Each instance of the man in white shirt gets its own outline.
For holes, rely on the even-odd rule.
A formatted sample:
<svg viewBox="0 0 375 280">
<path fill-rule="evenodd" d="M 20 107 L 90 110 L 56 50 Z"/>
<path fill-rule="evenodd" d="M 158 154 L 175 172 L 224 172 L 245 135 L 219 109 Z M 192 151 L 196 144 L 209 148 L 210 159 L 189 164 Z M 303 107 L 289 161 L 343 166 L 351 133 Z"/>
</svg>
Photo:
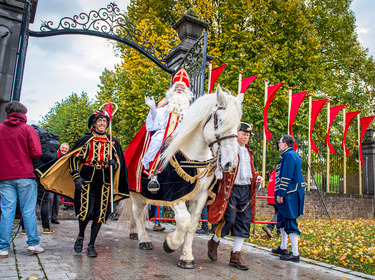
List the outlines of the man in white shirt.
<svg viewBox="0 0 375 280">
<path fill-rule="evenodd" d="M 249 268 L 243 261 L 241 255 L 241 251 L 244 239 L 249 237 L 252 209 L 252 202 L 255 195 L 256 188 L 262 183 L 263 179 L 255 170 L 253 156 L 253 152 L 247 144 L 249 140 L 252 127 L 248 122 L 242 120 L 238 133 L 238 144 L 239 164 L 236 173 L 231 175 L 235 177 L 234 184 L 231 176 L 224 175 L 224 182 L 221 187 L 228 188 L 229 197 L 229 201 L 222 219 L 215 228 L 215 233 L 208 243 L 208 256 L 211 261 L 217 261 L 217 250 L 220 242 L 220 238 L 230 234 L 234 237 L 234 243 L 229 265 L 242 270 L 248 270 Z M 216 211 L 211 208 L 210 210 Z"/>
</svg>

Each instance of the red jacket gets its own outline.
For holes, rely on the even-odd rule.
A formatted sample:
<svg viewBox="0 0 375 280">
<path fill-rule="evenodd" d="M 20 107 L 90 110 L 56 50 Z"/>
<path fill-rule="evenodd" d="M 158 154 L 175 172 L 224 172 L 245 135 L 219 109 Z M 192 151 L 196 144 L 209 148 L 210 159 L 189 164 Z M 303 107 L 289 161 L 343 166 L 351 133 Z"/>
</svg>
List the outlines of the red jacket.
<svg viewBox="0 0 375 280">
<path fill-rule="evenodd" d="M 1 157 L 0 164 L 0 180 L 16 179 L 35 178 L 33 163 L 42 155 L 42 151 L 39 137 L 35 131 L 31 126 L 26 124 L 27 120 L 26 116 L 21 113 L 13 113 L 8 115 L 6 120 L 0 125 L 0 153 Z"/>
</svg>

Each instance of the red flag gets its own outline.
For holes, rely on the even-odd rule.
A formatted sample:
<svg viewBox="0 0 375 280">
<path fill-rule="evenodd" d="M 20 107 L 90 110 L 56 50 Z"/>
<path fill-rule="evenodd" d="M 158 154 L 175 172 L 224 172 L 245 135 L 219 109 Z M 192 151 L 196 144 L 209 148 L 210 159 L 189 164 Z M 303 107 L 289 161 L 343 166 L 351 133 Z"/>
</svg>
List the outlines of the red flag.
<svg viewBox="0 0 375 280">
<path fill-rule="evenodd" d="M 353 111 L 355 112 L 350 112 L 346 113 L 346 123 L 345 127 L 344 134 L 341 146 L 343 148 L 345 148 L 346 154 L 346 155 L 350 155 L 350 151 L 347 149 L 346 144 L 346 138 L 348 130 L 349 127 L 354 118 L 362 111 Z"/>
<path fill-rule="evenodd" d="M 291 106 L 291 108 L 289 122 L 289 132 L 288 132 L 294 139 L 294 136 L 292 132 L 292 129 L 294 121 L 300 106 L 307 92 L 308 91 L 306 91 L 295 94 L 292 95 Z M 298 143 L 294 142 L 294 150 L 297 150 L 297 144 Z"/>
<path fill-rule="evenodd" d="M 368 127 L 372 121 L 375 117 L 375 116 L 372 116 L 368 117 L 364 117 L 360 118 L 361 127 L 361 131 L 359 147 L 359 151 L 361 163 L 362 167 L 363 165 L 363 157 L 361 149 L 361 144 L 366 131 Z"/>
<path fill-rule="evenodd" d="M 272 135 L 272 133 L 271 132 L 267 130 L 268 111 L 268 110 L 271 103 L 277 92 L 283 83 L 281 83 L 268 87 L 267 92 L 267 99 L 266 104 L 264 108 L 264 130 L 266 135 L 266 139 L 269 140 L 271 139 Z"/>
<path fill-rule="evenodd" d="M 256 76 L 249 77 L 244 79 L 242 79 L 242 83 L 240 93 L 244 93 L 250 84 L 256 79 L 258 75 L 254 75 Z"/>
<path fill-rule="evenodd" d="M 109 116 L 111 122 L 112 118 L 112 112 L 113 106 L 112 108 L 111 102 L 108 102 L 105 108 L 104 113 L 108 116 Z"/>
<path fill-rule="evenodd" d="M 330 118 L 329 125 L 325 142 L 329 147 L 330 154 L 331 153 L 336 154 L 336 153 L 331 143 L 330 142 L 330 129 L 332 124 L 334 120 L 338 114 L 345 106 L 346 105 L 339 105 L 330 108 Z"/>
<path fill-rule="evenodd" d="M 317 100 L 316 101 L 312 101 L 312 105 L 311 120 L 310 119 L 311 127 L 310 136 L 311 148 L 314 152 L 318 154 L 319 152 L 313 139 L 312 138 L 312 133 L 315 122 L 317 118 L 323 107 L 328 100 L 328 98 L 325 99 Z"/>
<path fill-rule="evenodd" d="M 209 93 L 212 93 L 212 90 L 215 83 L 218 78 L 223 70 L 226 66 L 228 64 L 224 64 L 220 66 L 213 69 L 212 68 L 211 77 L 211 81 L 209 91 Z"/>
</svg>

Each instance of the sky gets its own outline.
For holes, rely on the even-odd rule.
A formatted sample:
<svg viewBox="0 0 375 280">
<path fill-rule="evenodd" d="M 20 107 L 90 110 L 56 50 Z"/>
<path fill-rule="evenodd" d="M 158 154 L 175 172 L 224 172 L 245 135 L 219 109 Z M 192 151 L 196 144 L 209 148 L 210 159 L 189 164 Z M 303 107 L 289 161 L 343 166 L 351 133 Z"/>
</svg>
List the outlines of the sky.
<svg viewBox="0 0 375 280">
<path fill-rule="evenodd" d="M 41 38 L 30 37 L 26 58 L 24 76 L 20 100 L 28 109 L 28 123 L 32 124 L 42 120 L 43 116 L 47 114 L 56 102 L 60 102 L 74 92 L 78 94 L 82 92 L 87 92 L 90 98 L 94 98 L 97 92 L 101 74 L 105 68 L 112 70 L 115 64 L 120 63 L 120 58 L 116 56 L 110 41 L 102 38 L 79 35 L 65 35 Z M 129 0 L 39 0 L 34 22 L 29 29 L 38 32 L 42 21 L 53 21 L 55 28 L 63 17 L 72 17 L 83 12 L 88 14 L 90 11 L 105 7 L 109 2 L 115 2 L 119 7 L 121 11 L 125 11 Z M 369 54 L 375 57 L 375 22 L 373 18 L 375 11 L 375 0 L 353 0 L 351 7 L 356 16 L 358 37 L 363 47 L 368 48 Z"/>
</svg>

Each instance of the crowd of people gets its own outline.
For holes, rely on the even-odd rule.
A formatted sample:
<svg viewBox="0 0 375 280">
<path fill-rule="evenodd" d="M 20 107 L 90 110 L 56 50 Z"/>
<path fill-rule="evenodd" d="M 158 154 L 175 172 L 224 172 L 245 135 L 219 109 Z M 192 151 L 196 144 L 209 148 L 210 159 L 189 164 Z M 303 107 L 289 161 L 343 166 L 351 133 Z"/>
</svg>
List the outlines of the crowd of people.
<svg viewBox="0 0 375 280">
<path fill-rule="evenodd" d="M 13 101 L 6 105 L 7 118 L 0 126 L 0 153 L 2 157 L 0 164 L 0 185 L 1 207 L 0 236 L 0 257 L 8 257 L 16 207 L 18 200 L 22 215 L 24 232 L 27 236 L 28 252 L 41 253 L 45 250 L 39 245 L 40 239 L 37 232 L 36 204 L 39 204 L 43 230 L 43 234 L 49 234 L 54 232 L 49 223 L 59 224 L 58 211 L 60 204 L 60 194 L 64 194 L 64 201 L 74 201 L 74 207 L 78 220 L 78 233 L 74 246 L 74 252 L 82 253 L 87 225 L 91 222 L 91 229 L 87 247 L 87 255 L 95 258 L 98 254 L 94 245 L 102 224 L 108 219 L 114 201 L 129 197 L 129 190 L 126 165 L 123 150 L 118 140 L 106 133 L 111 120 L 105 112 L 95 111 L 88 121 L 88 132 L 75 142 L 70 151 L 67 143 L 58 144 L 57 137 L 44 146 L 40 133 L 41 129 L 27 125 L 27 108 L 19 102 Z M 216 199 L 213 204 L 204 207 L 202 214 L 203 223 L 196 233 L 205 234 L 213 234 L 208 243 L 208 256 L 211 261 L 217 261 L 220 238 L 230 235 L 235 238 L 230 256 L 229 265 L 246 271 L 250 268 L 243 260 L 241 252 L 245 238 L 249 238 L 251 221 L 254 221 L 255 193 L 264 180 L 256 171 L 254 164 L 254 155 L 248 144 L 251 135 L 252 127 L 248 121 L 242 121 L 237 134 L 239 164 L 230 172 L 216 172 L 220 191 L 229 190 L 227 199 Z M 279 247 L 272 250 L 281 260 L 299 262 L 298 237 L 300 233 L 296 219 L 303 214 L 304 184 L 301 169 L 301 159 L 293 149 L 294 139 L 289 135 L 283 135 L 278 143 L 281 157 L 273 174 L 274 188 L 272 192 L 276 198 L 270 201 L 275 210 L 275 216 L 271 222 L 277 222 L 276 227 L 281 236 L 281 243 Z M 145 97 L 145 103 L 151 109 L 146 121 L 146 129 L 150 136 L 149 147 L 143 154 L 141 161 L 148 176 L 153 177 L 157 181 L 159 157 L 162 149 L 178 130 L 179 124 L 188 109 L 192 94 L 189 88 L 189 79 L 186 72 L 179 71 L 176 75 L 171 89 L 167 91 L 166 101 L 156 105 L 153 97 Z M 161 216 L 162 207 L 149 205 L 150 218 L 156 218 Z M 262 227 L 266 234 L 272 238 L 273 224 Z M 154 231 L 165 231 L 164 227 L 156 219 Z M 290 253 L 287 248 L 288 236 L 293 247 Z M 58 191 L 54 193 L 49 190 L 51 186 Z M 71 209 L 69 204 L 63 209 Z"/>
</svg>

